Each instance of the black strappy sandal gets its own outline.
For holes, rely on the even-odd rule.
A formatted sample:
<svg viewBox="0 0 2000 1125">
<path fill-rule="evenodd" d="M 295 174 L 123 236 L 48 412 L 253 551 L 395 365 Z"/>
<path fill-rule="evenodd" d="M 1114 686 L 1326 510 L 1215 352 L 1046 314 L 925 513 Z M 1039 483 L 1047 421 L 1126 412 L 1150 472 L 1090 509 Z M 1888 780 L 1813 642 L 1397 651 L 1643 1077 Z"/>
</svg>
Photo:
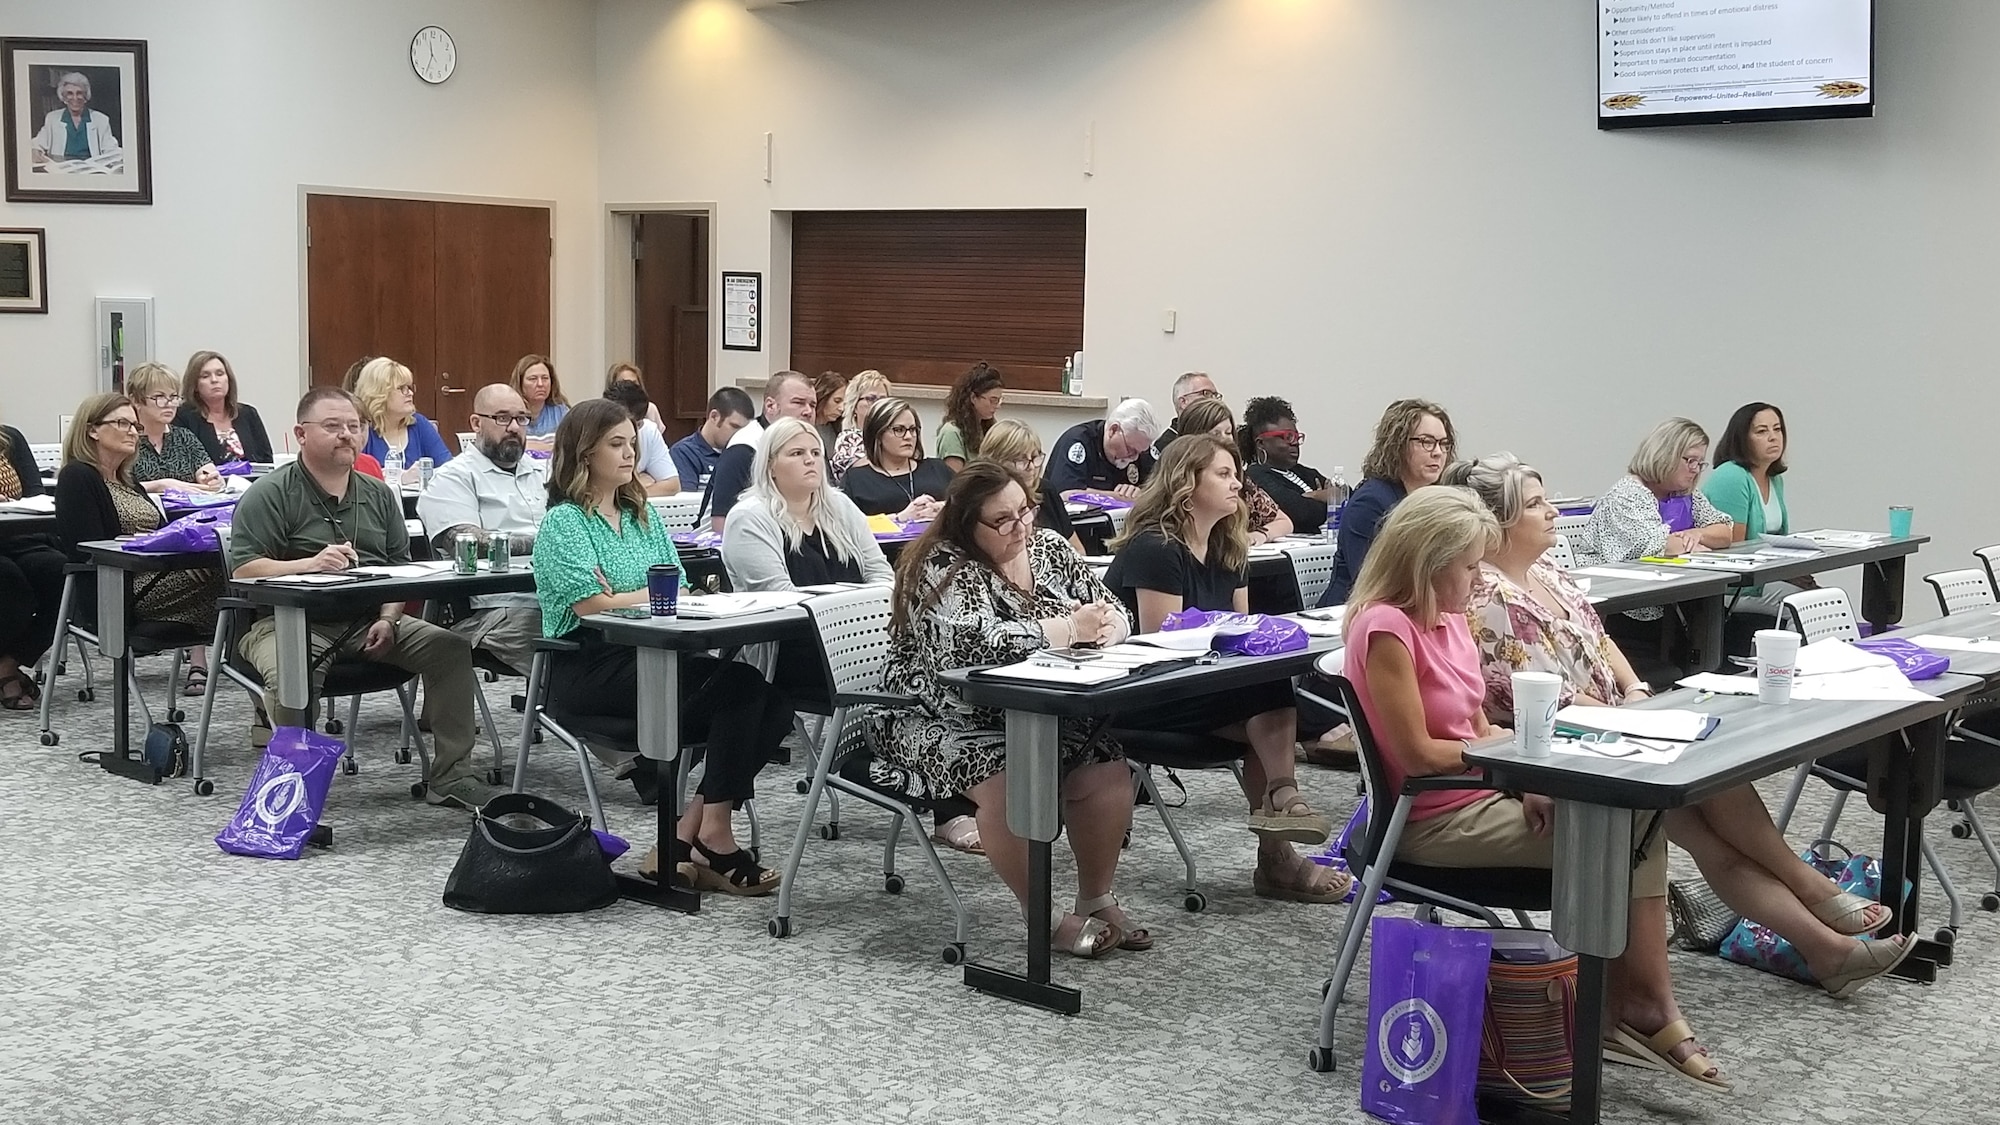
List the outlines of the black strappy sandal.
<svg viewBox="0 0 2000 1125">
<path fill-rule="evenodd" d="M 0 681 L 0 687 L 12 686 L 17 689 L 15 694 L 0 693 L 0 708 L 17 711 L 28 711 L 37 709 L 39 701 L 39 692 L 31 677 L 23 673 L 17 672 L 12 676 Z"/>
<path fill-rule="evenodd" d="M 689 872 L 692 867 L 690 844 L 676 837 L 669 840 L 665 868 L 670 874 L 670 886 L 681 888 L 692 888 L 693 882 Z M 641 877 L 655 883 L 661 882 L 661 866 L 659 862 L 659 847 L 657 843 L 640 863 L 639 870 Z"/>
<path fill-rule="evenodd" d="M 696 839 L 691 845 L 708 863 L 691 863 L 697 889 L 718 891 L 739 896 L 752 897 L 770 894 L 778 888 L 781 878 L 778 872 L 761 867 L 746 849 L 724 854 L 715 852 Z"/>
</svg>

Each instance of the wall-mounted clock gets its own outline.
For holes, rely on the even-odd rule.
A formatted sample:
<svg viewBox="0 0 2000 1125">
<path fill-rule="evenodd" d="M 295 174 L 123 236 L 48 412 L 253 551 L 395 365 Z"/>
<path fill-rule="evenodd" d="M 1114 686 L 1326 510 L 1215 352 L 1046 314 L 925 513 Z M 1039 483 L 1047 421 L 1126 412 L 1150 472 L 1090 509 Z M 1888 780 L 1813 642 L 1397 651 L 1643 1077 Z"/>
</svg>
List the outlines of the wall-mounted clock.
<svg viewBox="0 0 2000 1125">
<path fill-rule="evenodd" d="M 435 85 L 445 82 L 455 70 L 456 60 L 455 44 L 450 34 L 441 27 L 430 25 L 420 29 L 413 37 L 410 48 L 410 59 L 414 72 L 424 82 Z"/>
</svg>

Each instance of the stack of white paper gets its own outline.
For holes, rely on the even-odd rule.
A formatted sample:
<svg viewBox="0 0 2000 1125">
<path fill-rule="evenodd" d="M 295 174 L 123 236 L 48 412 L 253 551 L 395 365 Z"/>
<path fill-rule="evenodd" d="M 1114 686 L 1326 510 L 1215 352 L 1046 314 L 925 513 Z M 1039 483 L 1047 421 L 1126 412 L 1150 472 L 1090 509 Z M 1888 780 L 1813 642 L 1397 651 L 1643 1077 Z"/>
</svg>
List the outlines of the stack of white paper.
<svg viewBox="0 0 2000 1125">
<path fill-rule="evenodd" d="M 1846 673 L 1862 669 L 1879 667 L 1893 668 L 1895 663 L 1886 656 L 1855 647 L 1851 642 L 1837 638 L 1824 638 L 1801 647 L 1796 663 L 1796 675 L 1802 678 Z"/>
<path fill-rule="evenodd" d="M 1074 665 L 1043 664 L 1029 659 L 1015 664 L 981 670 L 978 675 L 1028 681 L 1084 686 L 1107 682 L 1130 674 L 1130 668 L 1097 661 Z"/>
<path fill-rule="evenodd" d="M 1615 732 L 1637 738 L 1689 741 L 1699 738 L 1707 726 L 1709 718 L 1707 713 L 1681 709 L 1640 710 L 1636 709 L 1570 705 L 1556 714 L 1558 724 L 1587 730 Z"/>
<path fill-rule="evenodd" d="M 1908 638 L 1912 643 L 1928 649 L 1950 651 L 1967 651 L 1987 653 L 2000 653 L 2000 640 L 1985 638 L 1968 638 L 1926 634 Z"/>
<path fill-rule="evenodd" d="M 1646 581 L 1666 581 L 1672 578 L 1671 572 L 1650 569 L 1613 567 L 1609 566 L 1596 566 L 1577 569 L 1567 572 L 1573 576 L 1579 575 L 1617 579 L 1630 579 Z"/>
<path fill-rule="evenodd" d="M 682 594 L 677 601 L 677 615 L 691 619 L 710 619 L 746 615 L 801 604 L 809 596 L 793 591 L 763 591 L 722 594 Z"/>
<path fill-rule="evenodd" d="M 0 503 L 0 511 L 42 514 L 52 514 L 55 510 L 55 498 L 50 492 L 38 495 Z"/>
</svg>

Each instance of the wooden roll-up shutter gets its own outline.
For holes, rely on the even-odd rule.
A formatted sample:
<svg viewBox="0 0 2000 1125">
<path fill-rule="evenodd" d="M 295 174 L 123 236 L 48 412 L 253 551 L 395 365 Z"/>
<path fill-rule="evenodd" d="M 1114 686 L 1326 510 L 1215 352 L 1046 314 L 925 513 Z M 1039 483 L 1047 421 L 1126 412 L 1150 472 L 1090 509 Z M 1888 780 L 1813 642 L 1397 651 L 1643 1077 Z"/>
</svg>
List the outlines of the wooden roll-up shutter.
<svg viewBox="0 0 2000 1125">
<path fill-rule="evenodd" d="M 1010 388 L 1059 391 L 1063 359 L 1083 345 L 1085 214 L 1082 210 L 1006 211 L 797 212 L 793 215 L 791 367 L 811 374 L 830 369 L 848 375 L 870 368 L 880 369 L 894 382 L 948 385 L 970 365 L 983 360 L 1003 370 Z"/>
</svg>

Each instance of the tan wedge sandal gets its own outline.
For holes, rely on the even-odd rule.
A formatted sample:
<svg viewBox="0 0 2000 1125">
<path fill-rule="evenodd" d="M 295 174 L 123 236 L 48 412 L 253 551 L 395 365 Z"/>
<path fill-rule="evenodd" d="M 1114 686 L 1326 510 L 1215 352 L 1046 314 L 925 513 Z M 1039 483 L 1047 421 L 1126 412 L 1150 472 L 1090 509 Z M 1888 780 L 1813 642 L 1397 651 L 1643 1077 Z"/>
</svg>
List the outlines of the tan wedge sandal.
<svg viewBox="0 0 2000 1125">
<path fill-rule="evenodd" d="M 1310 845 L 1323 844 L 1330 838 L 1331 826 L 1327 818 L 1315 811 L 1303 797 L 1294 777 L 1273 778 L 1267 787 L 1263 805 L 1250 815 L 1249 830 L 1267 838 Z M 1274 802 L 1275 793 L 1288 788 L 1294 792 L 1281 809 Z"/>
</svg>

